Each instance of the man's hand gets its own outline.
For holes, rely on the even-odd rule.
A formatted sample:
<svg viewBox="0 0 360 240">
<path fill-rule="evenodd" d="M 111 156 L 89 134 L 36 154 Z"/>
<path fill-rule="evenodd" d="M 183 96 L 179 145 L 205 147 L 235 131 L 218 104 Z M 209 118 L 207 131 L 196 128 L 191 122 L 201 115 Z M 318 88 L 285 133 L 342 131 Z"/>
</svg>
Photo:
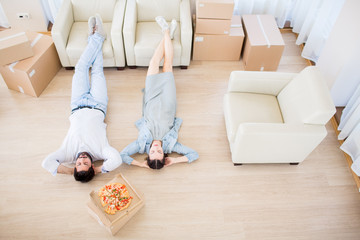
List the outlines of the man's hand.
<svg viewBox="0 0 360 240">
<path fill-rule="evenodd" d="M 57 173 L 63 174 L 67 174 L 72 175 L 74 174 L 74 168 L 70 168 L 65 166 L 61 164 L 58 166 Z"/>
<path fill-rule="evenodd" d="M 93 166 L 95 174 L 95 175 L 99 173 L 102 173 L 102 165 L 101 165 L 97 167 L 95 167 Z"/>
</svg>

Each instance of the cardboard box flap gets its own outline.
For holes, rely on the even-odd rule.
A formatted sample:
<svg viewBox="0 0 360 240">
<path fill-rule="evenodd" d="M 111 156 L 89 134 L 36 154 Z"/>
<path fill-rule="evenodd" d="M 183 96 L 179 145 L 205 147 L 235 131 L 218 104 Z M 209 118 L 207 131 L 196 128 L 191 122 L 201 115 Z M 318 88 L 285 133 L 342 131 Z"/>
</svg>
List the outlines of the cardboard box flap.
<svg viewBox="0 0 360 240">
<path fill-rule="evenodd" d="M 132 198 L 132 201 L 130 205 L 127 209 L 120 211 L 118 211 L 113 215 L 108 214 L 104 211 L 106 207 L 102 207 L 101 200 L 100 202 L 100 198 L 98 195 L 98 190 L 96 191 L 92 191 L 90 194 L 90 198 L 92 202 L 99 210 L 97 213 L 98 217 L 102 222 L 105 226 L 110 227 L 118 221 L 124 218 L 140 205 L 143 204 L 143 199 L 144 199 L 143 195 L 137 192 L 123 176 L 122 174 L 118 174 L 116 177 L 106 184 L 115 183 L 120 183 L 125 185 L 126 186 L 129 193 Z"/>
<path fill-rule="evenodd" d="M 242 28 L 240 27 L 233 27 L 235 28 L 230 28 L 230 32 L 229 36 L 240 36 L 244 37 L 244 33 Z"/>
<path fill-rule="evenodd" d="M 241 16 L 239 15 L 233 15 L 231 21 L 231 27 L 234 28 L 238 27 L 242 27 Z"/>
<path fill-rule="evenodd" d="M 11 29 L 6 29 L 8 30 L 0 31 L 0 65 L 4 66 L 5 65 L 24 59 L 34 56 L 34 53 L 31 47 L 28 37 L 24 31 L 15 30 Z"/>
<path fill-rule="evenodd" d="M 197 0 L 196 3 L 196 12 L 197 18 L 219 19 L 231 19 L 233 13 L 234 5 L 234 0 Z"/>
<path fill-rule="evenodd" d="M 33 52 L 34 52 L 34 56 L 15 63 L 8 67 L 10 67 L 15 68 L 24 71 L 29 71 L 35 62 L 41 57 L 41 53 L 44 52 L 44 49 L 48 49 L 53 43 L 52 38 L 39 33 L 33 32 L 25 32 L 28 37 L 30 41 Z"/>
<path fill-rule="evenodd" d="M 245 28 L 248 38 L 252 45 L 260 45 L 269 47 L 273 45 L 285 45 L 281 35 L 272 15 L 243 15 L 243 21 L 246 28 Z"/>
<path fill-rule="evenodd" d="M 11 35 L 5 34 L 8 36 L 0 36 L 0 50 L 4 49 L 10 47 L 8 46 L 16 45 L 20 44 L 20 43 L 28 41 L 28 37 L 26 36 L 25 32 L 10 31 Z M 4 31 L 4 33 L 7 33 L 7 31 Z"/>
</svg>

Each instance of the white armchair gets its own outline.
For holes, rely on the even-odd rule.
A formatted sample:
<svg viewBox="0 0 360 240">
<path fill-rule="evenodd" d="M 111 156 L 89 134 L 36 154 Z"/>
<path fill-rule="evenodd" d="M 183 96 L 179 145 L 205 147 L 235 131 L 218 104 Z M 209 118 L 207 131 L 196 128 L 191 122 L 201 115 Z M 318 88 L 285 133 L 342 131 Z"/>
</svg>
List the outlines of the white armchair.
<svg viewBox="0 0 360 240">
<path fill-rule="evenodd" d="M 53 40 L 63 67 L 69 68 L 75 66 L 87 44 L 88 30 L 88 20 L 90 16 L 94 16 L 98 12 L 102 18 L 104 27 L 107 34 L 107 38 L 104 42 L 103 49 L 104 67 L 116 67 L 122 70 L 125 66 L 125 57 L 123 45 L 122 30 L 126 1 L 127 0 L 63 0 L 61 7 L 58 13 L 52 28 L 52 34 Z"/>
<path fill-rule="evenodd" d="M 325 125 L 336 111 L 327 86 L 319 70 L 315 67 L 307 67 L 298 74 L 292 73 L 266 72 L 235 71 L 231 73 L 227 92 L 224 97 L 224 112 L 227 135 L 234 165 L 246 163 L 286 163 L 297 164 L 305 159 L 321 142 L 327 134 Z"/>
<path fill-rule="evenodd" d="M 129 67 L 144 66 L 148 66 L 151 58 L 162 37 L 161 29 L 155 21 L 155 17 L 161 15 L 169 22 L 174 18 L 178 21 L 178 26 L 175 32 L 173 41 L 174 53 L 173 66 L 180 66 L 183 68 L 187 68 L 190 63 L 192 40 L 192 28 L 190 6 L 189 0 L 127 0 L 127 3 L 123 29 L 124 43 L 127 64 Z"/>
</svg>

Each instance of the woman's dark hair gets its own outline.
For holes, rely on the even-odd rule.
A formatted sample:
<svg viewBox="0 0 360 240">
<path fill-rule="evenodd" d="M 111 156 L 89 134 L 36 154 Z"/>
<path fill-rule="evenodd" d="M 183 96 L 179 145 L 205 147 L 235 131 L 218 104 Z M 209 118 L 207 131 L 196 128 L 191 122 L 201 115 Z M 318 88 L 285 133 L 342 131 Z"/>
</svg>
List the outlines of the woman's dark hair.
<svg viewBox="0 0 360 240">
<path fill-rule="evenodd" d="M 155 159 L 156 160 L 150 160 L 149 156 L 147 156 L 145 160 L 146 160 L 149 167 L 153 169 L 159 169 L 163 168 L 163 167 L 165 164 L 165 158 L 169 155 L 165 154 L 164 155 L 163 159 L 159 160 Z"/>
<path fill-rule="evenodd" d="M 83 183 L 89 182 L 94 177 L 95 173 L 94 168 L 92 166 L 87 170 L 89 171 L 77 171 L 76 166 L 74 169 L 74 177 L 76 181 L 79 181 Z"/>
<path fill-rule="evenodd" d="M 91 167 L 86 171 L 82 171 L 78 172 L 75 166 L 74 171 L 74 177 L 76 181 L 79 181 L 83 183 L 89 182 L 94 177 L 95 173 L 93 166 L 89 166 Z M 76 158 L 77 159 L 81 156 L 79 155 L 85 154 L 93 163 L 92 157 L 89 153 L 85 152 L 79 152 Z"/>
</svg>

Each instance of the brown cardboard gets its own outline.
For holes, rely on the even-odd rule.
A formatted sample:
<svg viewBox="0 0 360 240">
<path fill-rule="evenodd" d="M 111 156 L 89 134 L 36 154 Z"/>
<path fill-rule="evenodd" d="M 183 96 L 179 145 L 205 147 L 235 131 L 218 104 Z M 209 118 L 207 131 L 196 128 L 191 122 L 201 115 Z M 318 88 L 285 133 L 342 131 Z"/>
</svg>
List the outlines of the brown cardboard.
<svg viewBox="0 0 360 240">
<path fill-rule="evenodd" d="M 127 188 L 131 197 L 133 197 L 132 201 L 130 205 L 127 209 L 121 211 L 117 211 L 114 215 L 110 215 L 104 212 L 105 208 L 101 204 L 100 199 L 98 196 L 98 190 L 90 192 L 90 200 L 87 204 L 90 215 L 91 215 L 98 221 L 100 225 L 104 226 L 112 235 L 115 235 L 145 204 L 144 196 L 133 187 L 125 178 L 122 174 L 118 174 L 116 177 L 106 184 L 113 183 L 119 183 L 124 184 Z"/>
<path fill-rule="evenodd" d="M 242 17 L 243 25 L 245 33 L 245 41 L 243 53 L 243 57 L 244 69 L 250 71 L 276 71 L 278 67 L 284 48 L 285 44 L 282 37 L 277 25 L 275 19 L 272 15 L 243 15 Z"/>
<path fill-rule="evenodd" d="M 193 60 L 234 60 L 239 61 L 244 38 L 244 33 L 242 28 L 230 28 L 230 34 L 226 35 L 218 35 L 200 34 L 196 33 L 194 34 L 193 55 Z"/>
<path fill-rule="evenodd" d="M 197 18 L 196 21 L 196 33 L 203 34 L 229 34 L 230 31 L 231 21 L 230 19 L 207 19 Z"/>
<path fill-rule="evenodd" d="M 242 27 L 242 25 L 241 16 L 239 15 L 233 15 L 231 19 L 231 27 Z"/>
<path fill-rule="evenodd" d="M 8 29 L 9 30 L 0 31 L 0 66 L 4 65 L 33 56 L 34 54 L 29 40 L 25 32 Z"/>
<path fill-rule="evenodd" d="M 220 19 L 231 19 L 231 18 L 233 14 L 234 4 L 234 0 L 197 0 L 196 3 L 196 10 L 197 18 L 201 18 Z"/>
<path fill-rule="evenodd" d="M 31 43 L 34 56 L 14 63 L 3 66 L 0 66 L 0 72 L 9 89 L 21 92 L 32 96 L 39 97 L 40 95 L 61 68 L 60 60 L 51 37 L 33 32 L 25 32 Z"/>
</svg>

